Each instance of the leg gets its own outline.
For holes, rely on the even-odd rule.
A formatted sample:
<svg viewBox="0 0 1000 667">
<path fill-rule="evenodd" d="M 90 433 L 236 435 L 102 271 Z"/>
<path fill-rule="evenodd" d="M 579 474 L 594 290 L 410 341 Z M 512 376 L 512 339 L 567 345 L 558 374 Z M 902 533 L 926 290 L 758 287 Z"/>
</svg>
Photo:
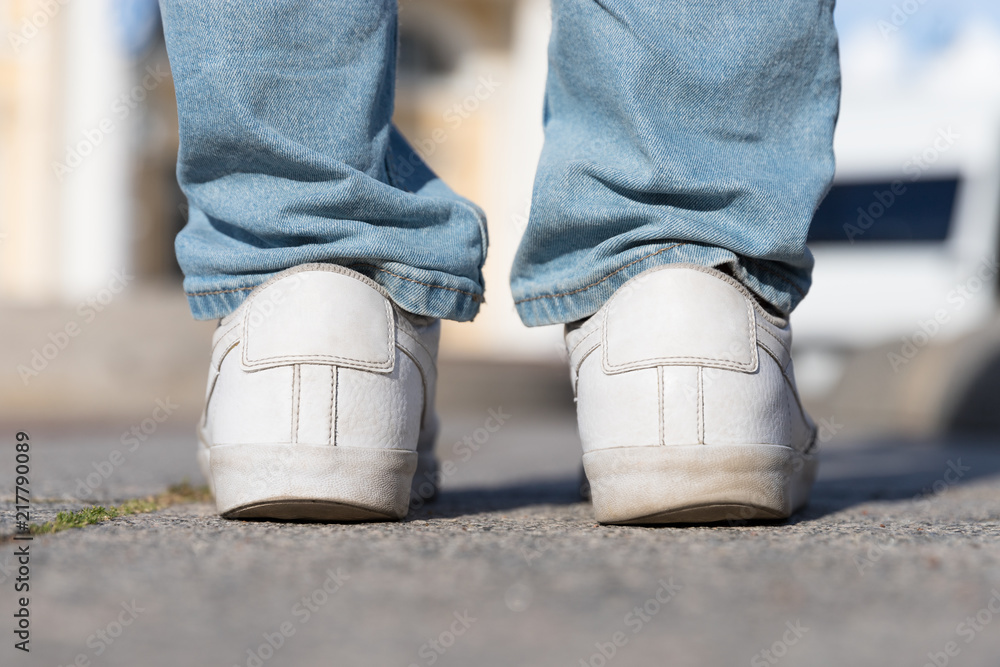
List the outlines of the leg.
<svg viewBox="0 0 1000 667">
<path fill-rule="evenodd" d="M 330 520 L 395 519 L 406 515 L 414 473 L 419 476 L 422 500 L 433 495 L 437 476 L 433 453 L 438 421 L 434 410 L 438 317 L 472 319 L 482 299 L 481 269 L 485 250 L 485 222 L 479 209 L 455 195 L 429 171 L 391 125 L 396 37 L 395 0 L 311 2 L 296 0 L 226 2 L 224 6 L 187 0 L 162 0 L 165 32 L 177 89 L 181 144 L 177 176 L 190 204 L 190 220 L 176 241 L 192 311 L 199 318 L 223 317 L 214 337 L 204 420 L 199 424 L 199 462 L 225 517 Z"/>
<path fill-rule="evenodd" d="M 460 320 L 472 319 L 482 299 L 481 269 L 485 251 L 485 222 L 480 209 L 454 194 L 430 172 L 391 125 L 396 45 L 396 3 L 392 0 L 314 3 L 288 0 L 262 3 L 245 0 L 226 3 L 224 10 L 197 1 L 163 0 L 162 9 L 171 65 L 176 80 L 181 144 L 177 176 L 190 205 L 189 222 L 177 238 L 177 252 L 192 310 L 199 319 L 222 317 L 237 307 L 252 289 L 280 271 L 309 262 L 329 262 L 351 267 L 382 285 L 402 308 L 414 313 Z"/>
<path fill-rule="evenodd" d="M 804 242 L 811 217 L 833 174 L 832 137 L 839 95 L 836 41 L 830 0 L 663 3 L 656 8 L 624 0 L 555 0 L 550 79 L 547 92 L 546 143 L 537 178 L 531 218 L 511 276 L 521 318 L 530 326 L 564 321 L 586 470 L 598 521 L 616 523 L 664 523 L 785 518 L 805 503 L 816 472 L 816 429 L 798 399 L 790 357 L 791 330 L 786 317 L 808 289 L 811 259 Z"/>
<path fill-rule="evenodd" d="M 839 69 L 831 0 L 786 0 L 764 3 L 695 1 L 645 4 L 633 0 L 553 0 L 553 31 L 546 101 L 546 140 L 537 175 L 530 220 L 512 270 L 512 288 L 519 313 L 528 326 L 575 321 L 593 314 L 625 281 L 656 265 L 684 262 L 724 267 L 773 310 L 787 315 L 808 290 L 812 260 L 804 242 L 814 209 L 827 189 L 833 173 L 832 135 L 839 102 Z"/>
</svg>

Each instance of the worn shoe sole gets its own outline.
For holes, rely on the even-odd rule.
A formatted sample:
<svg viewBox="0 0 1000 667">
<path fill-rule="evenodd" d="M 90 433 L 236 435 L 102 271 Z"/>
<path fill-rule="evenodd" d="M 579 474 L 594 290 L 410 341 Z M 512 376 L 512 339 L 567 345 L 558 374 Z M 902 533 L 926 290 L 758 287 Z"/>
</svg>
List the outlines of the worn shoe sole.
<svg viewBox="0 0 1000 667">
<path fill-rule="evenodd" d="M 417 465 L 417 452 L 405 450 L 294 444 L 230 444 L 199 448 L 198 460 L 215 496 L 218 511 L 224 518 L 320 521 L 353 521 L 396 520 L 405 517 L 408 510 L 411 480 Z"/>
<path fill-rule="evenodd" d="M 815 455 L 798 452 L 787 446 L 759 444 L 755 445 L 698 445 L 607 448 L 586 453 L 583 459 L 596 517 L 599 522 L 617 524 L 662 524 L 784 519 L 806 504 L 816 474 L 817 460 Z"/>
</svg>

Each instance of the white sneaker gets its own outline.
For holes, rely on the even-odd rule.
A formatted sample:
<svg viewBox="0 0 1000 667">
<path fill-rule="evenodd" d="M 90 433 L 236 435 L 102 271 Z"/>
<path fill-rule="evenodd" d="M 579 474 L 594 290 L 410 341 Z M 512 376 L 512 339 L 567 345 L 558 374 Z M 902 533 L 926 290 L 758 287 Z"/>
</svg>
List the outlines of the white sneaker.
<svg viewBox="0 0 1000 667">
<path fill-rule="evenodd" d="M 411 481 L 419 461 L 424 470 L 436 470 L 432 451 L 437 429 L 434 401 L 439 321 L 410 319 L 395 306 L 381 287 L 358 273 L 333 264 L 308 264 L 283 272 L 255 289 L 237 311 L 222 320 L 215 334 L 204 417 L 199 428 L 199 463 L 215 495 L 218 510 L 224 517 L 323 520 L 400 519 L 407 513 Z"/>
<path fill-rule="evenodd" d="M 791 332 L 788 323 L 765 312 L 741 283 L 714 269 L 692 265 L 666 265 L 649 270 L 624 284 L 597 313 L 581 324 L 567 326 L 566 341 L 576 398 L 584 464 L 598 521 L 605 523 L 675 523 L 784 518 L 806 503 L 816 472 L 816 429 L 799 402 L 790 357 Z"/>
</svg>

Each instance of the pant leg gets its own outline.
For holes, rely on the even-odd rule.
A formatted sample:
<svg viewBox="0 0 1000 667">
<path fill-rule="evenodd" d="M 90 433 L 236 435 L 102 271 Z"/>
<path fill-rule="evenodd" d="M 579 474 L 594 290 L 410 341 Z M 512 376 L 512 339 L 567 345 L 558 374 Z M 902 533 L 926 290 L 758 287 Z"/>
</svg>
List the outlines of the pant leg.
<svg viewBox="0 0 1000 667">
<path fill-rule="evenodd" d="M 483 299 L 482 268 L 486 244 L 485 219 L 480 209 L 451 192 L 422 162 L 391 125 L 397 31 L 396 0 L 290 0 L 207 2 L 192 0 L 161 0 L 167 46 L 176 85 L 180 132 L 178 180 L 189 201 L 190 218 L 175 242 L 178 258 L 185 275 L 184 286 L 194 315 L 202 320 L 223 316 L 237 307 L 253 287 L 282 270 L 307 262 L 331 262 L 351 267 L 382 284 L 401 307 L 418 314 L 461 320 L 472 319 Z"/>
<path fill-rule="evenodd" d="M 777 311 L 789 313 L 809 289 L 812 258 L 804 243 L 814 210 L 828 188 L 833 174 L 832 136 L 839 103 L 839 68 L 832 0 L 697 0 L 646 2 L 639 0 L 553 0 L 553 33 L 550 45 L 545 117 L 545 144 L 537 173 L 530 218 L 510 276 L 519 315 L 529 326 L 573 321 L 591 315 L 628 279 L 658 264 L 684 262 L 726 268 Z"/>
</svg>

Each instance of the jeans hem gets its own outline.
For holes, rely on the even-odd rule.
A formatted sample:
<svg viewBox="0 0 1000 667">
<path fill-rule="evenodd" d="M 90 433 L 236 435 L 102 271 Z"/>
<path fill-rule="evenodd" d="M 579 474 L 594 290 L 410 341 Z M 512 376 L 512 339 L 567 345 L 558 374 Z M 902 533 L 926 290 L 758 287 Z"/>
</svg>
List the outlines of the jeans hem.
<svg viewBox="0 0 1000 667">
<path fill-rule="evenodd" d="M 403 275 L 416 271 L 395 266 L 388 268 L 365 263 L 349 264 L 344 263 L 345 267 L 367 276 L 384 288 L 399 308 L 418 315 L 460 321 L 468 321 L 474 318 L 483 302 L 482 288 L 464 289 L 440 284 L 425 272 L 420 272 L 415 276 Z M 196 320 L 220 319 L 231 313 L 240 306 L 253 289 L 280 272 L 252 276 L 252 284 L 236 287 L 185 291 L 192 314 Z"/>
<path fill-rule="evenodd" d="M 516 310 L 523 323 L 530 327 L 568 323 L 591 317 L 625 283 L 649 269 L 666 264 L 688 263 L 717 268 L 728 264 L 734 276 L 752 292 L 782 315 L 788 315 L 808 292 L 808 269 L 799 280 L 772 266 L 779 263 L 753 258 L 746 258 L 723 248 L 676 242 L 656 249 L 648 248 L 636 259 L 631 259 L 602 277 L 585 285 L 553 293 L 519 297 L 517 287 L 514 288 Z"/>
</svg>

